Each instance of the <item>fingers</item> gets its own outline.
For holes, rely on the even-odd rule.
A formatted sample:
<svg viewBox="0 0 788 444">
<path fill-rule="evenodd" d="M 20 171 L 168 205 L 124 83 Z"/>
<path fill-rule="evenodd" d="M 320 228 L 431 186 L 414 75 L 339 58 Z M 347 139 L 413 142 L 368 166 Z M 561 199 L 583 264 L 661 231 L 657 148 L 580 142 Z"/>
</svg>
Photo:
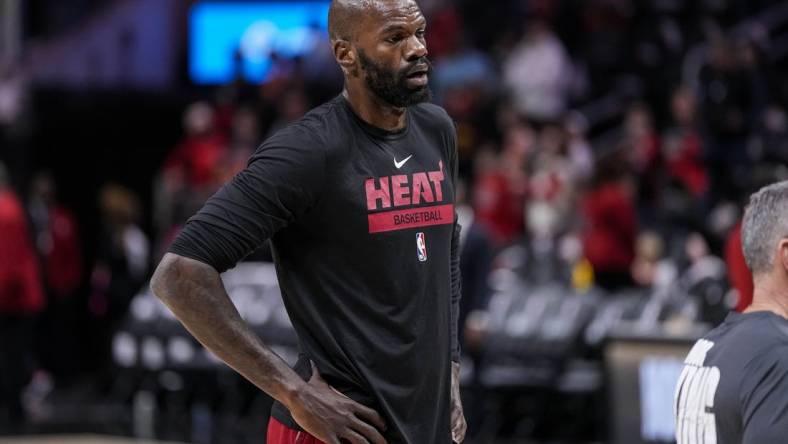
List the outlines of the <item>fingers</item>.
<svg viewBox="0 0 788 444">
<path fill-rule="evenodd" d="M 337 390 L 334 387 L 330 386 L 329 387 L 330 389 L 337 394 L 345 398 L 351 399 L 348 396 L 341 392 Z"/>
<path fill-rule="evenodd" d="M 467 427 L 464 416 L 461 412 L 457 417 L 452 417 L 452 438 L 454 442 L 461 443 L 464 439 Z"/>
<path fill-rule="evenodd" d="M 357 408 L 355 414 L 360 418 L 365 420 L 375 426 L 378 430 L 385 431 L 387 427 L 382 417 L 374 410 L 362 405 L 358 403 L 355 403 Z"/>
<path fill-rule="evenodd" d="M 452 438 L 454 442 L 460 443 L 463 441 L 467 427 L 462 409 L 461 404 L 455 402 L 452 409 L 451 416 L 451 424 Z"/>
<path fill-rule="evenodd" d="M 355 431 L 351 429 L 347 429 L 342 436 L 343 440 L 345 440 L 353 444 L 367 444 L 371 443 L 376 444 L 380 443 L 385 444 L 385 440 L 382 440 L 381 436 L 381 441 L 373 440 L 368 440 L 368 437 L 363 436 Z"/>
<path fill-rule="evenodd" d="M 354 431 L 359 433 L 366 438 L 364 442 L 368 442 L 374 444 L 386 444 L 386 440 L 378 430 L 369 424 L 357 419 L 352 422 L 350 426 Z"/>
</svg>

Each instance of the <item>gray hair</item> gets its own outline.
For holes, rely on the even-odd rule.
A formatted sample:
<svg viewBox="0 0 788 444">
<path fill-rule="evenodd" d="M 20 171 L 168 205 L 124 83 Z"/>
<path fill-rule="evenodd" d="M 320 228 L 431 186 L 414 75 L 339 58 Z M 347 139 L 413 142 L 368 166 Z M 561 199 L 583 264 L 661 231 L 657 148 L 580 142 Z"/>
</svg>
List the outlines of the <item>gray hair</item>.
<svg viewBox="0 0 788 444">
<path fill-rule="evenodd" d="M 783 181 L 764 187 L 752 195 L 744 215 L 742 227 L 742 248 L 746 262 L 752 273 L 757 274 L 767 272 L 771 269 L 776 245 L 782 239 L 788 237 L 788 181 Z"/>
</svg>

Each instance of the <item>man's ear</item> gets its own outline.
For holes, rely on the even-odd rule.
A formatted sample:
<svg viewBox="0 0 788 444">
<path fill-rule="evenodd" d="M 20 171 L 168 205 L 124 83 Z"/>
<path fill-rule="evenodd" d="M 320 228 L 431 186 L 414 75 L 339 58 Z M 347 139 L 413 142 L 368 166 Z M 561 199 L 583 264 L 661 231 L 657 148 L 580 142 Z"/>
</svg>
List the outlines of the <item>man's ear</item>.
<svg viewBox="0 0 788 444">
<path fill-rule="evenodd" d="M 780 265 L 781 265 L 784 272 L 788 275 L 788 238 L 783 238 L 778 244 L 778 252 L 777 252 Z"/>
<path fill-rule="evenodd" d="M 333 49 L 336 60 L 345 75 L 355 75 L 357 71 L 357 62 L 356 53 L 349 41 L 340 39 L 333 42 Z"/>
</svg>

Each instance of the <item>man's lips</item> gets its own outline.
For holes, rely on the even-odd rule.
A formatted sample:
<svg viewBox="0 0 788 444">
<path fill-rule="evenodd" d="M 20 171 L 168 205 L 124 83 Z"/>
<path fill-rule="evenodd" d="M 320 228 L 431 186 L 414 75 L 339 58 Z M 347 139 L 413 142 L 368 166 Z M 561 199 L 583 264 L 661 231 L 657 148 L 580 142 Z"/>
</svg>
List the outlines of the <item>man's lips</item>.
<svg viewBox="0 0 788 444">
<path fill-rule="evenodd" d="M 430 68 L 426 65 L 420 65 L 410 70 L 405 76 L 410 78 L 428 74 Z"/>
<path fill-rule="evenodd" d="M 408 83 L 414 86 L 419 87 L 423 87 L 427 85 L 428 79 L 428 75 L 426 71 L 410 74 L 406 78 Z"/>
</svg>

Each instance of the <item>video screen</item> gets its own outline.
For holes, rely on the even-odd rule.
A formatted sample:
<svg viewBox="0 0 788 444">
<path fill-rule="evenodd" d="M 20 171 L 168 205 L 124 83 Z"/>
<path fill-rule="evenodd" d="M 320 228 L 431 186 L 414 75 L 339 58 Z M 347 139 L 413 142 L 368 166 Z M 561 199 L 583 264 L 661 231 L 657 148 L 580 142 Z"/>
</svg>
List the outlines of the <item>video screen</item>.
<svg viewBox="0 0 788 444">
<path fill-rule="evenodd" d="M 607 377 L 609 384 L 609 406 L 611 410 L 610 441 L 617 444 L 666 444 L 675 442 L 675 420 L 673 414 L 673 398 L 676 386 L 683 367 L 683 362 L 693 343 L 692 341 L 667 340 L 663 342 L 618 338 L 611 341 L 605 351 L 605 361 Z"/>
<path fill-rule="evenodd" d="M 329 1 L 280 1 L 234 2 L 210 1 L 197 2 L 191 7 L 189 15 L 189 74 L 193 83 L 204 85 L 228 83 L 238 75 L 250 83 L 265 82 L 272 66 L 272 53 L 288 59 L 309 52 L 326 32 Z"/>
</svg>

